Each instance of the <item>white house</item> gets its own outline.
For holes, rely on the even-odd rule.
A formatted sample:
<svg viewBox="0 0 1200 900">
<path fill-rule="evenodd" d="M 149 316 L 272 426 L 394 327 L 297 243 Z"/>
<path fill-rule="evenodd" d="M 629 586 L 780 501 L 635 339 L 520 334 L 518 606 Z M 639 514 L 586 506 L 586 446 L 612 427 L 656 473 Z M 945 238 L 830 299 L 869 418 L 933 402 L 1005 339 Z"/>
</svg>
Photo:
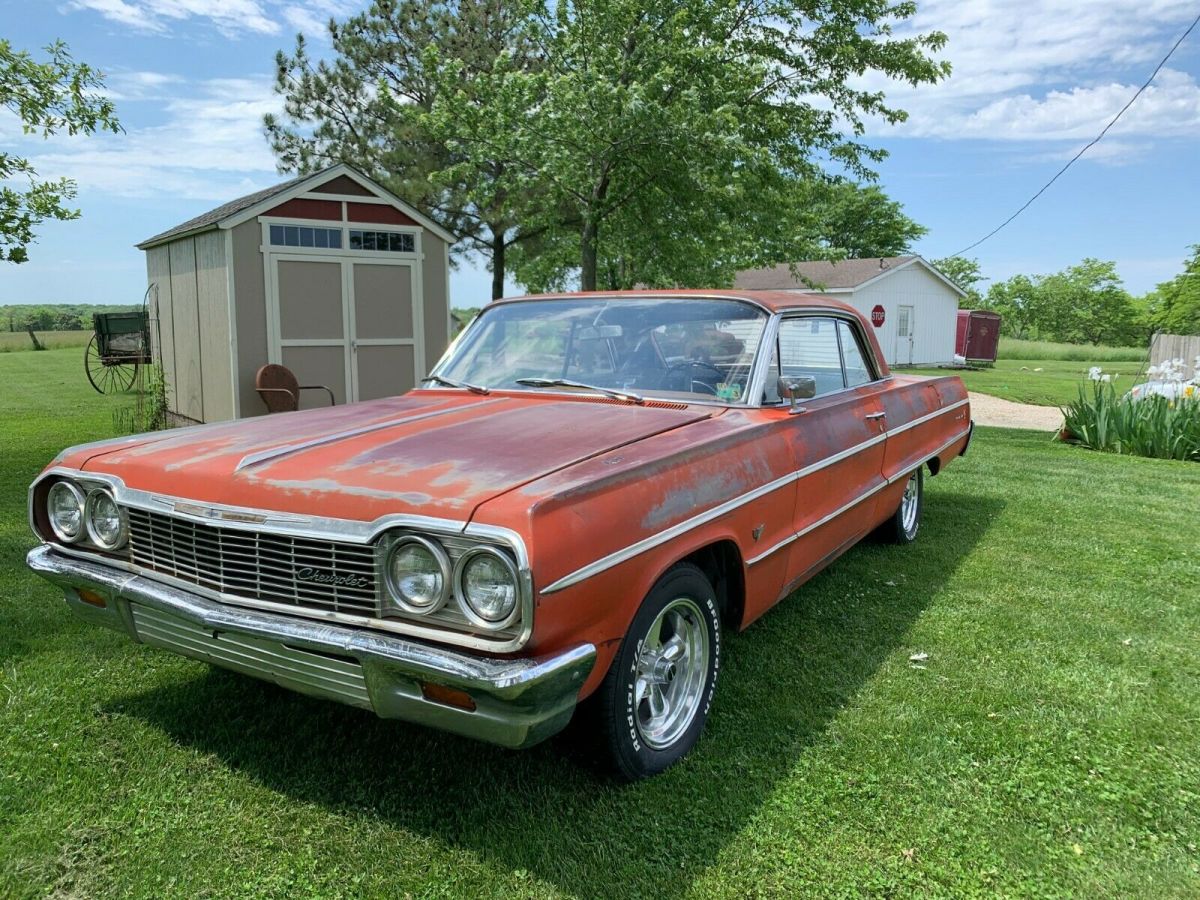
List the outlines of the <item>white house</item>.
<svg viewBox="0 0 1200 900">
<path fill-rule="evenodd" d="M 925 365 L 949 362 L 955 353 L 955 335 L 959 298 L 966 294 L 919 255 L 884 258 L 852 259 L 837 261 L 806 261 L 738 272 L 733 287 L 748 290 L 781 290 L 828 296 L 852 305 L 870 319 L 889 365 Z"/>
</svg>

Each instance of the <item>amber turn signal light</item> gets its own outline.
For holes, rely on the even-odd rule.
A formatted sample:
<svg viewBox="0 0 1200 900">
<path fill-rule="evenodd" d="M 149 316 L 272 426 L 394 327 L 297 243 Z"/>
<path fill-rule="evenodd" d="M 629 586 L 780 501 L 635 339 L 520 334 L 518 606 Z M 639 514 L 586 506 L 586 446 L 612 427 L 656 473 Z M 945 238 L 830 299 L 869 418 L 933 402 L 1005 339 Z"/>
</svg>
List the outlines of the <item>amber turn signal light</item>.
<svg viewBox="0 0 1200 900">
<path fill-rule="evenodd" d="M 473 711 L 477 708 L 474 700 L 467 692 L 442 685 L 425 682 L 421 682 L 422 695 L 428 700 L 468 711 Z"/>
<path fill-rule="evenodd" d="M 86 589 L 78 589 L 77 592 L 80 600 L 88 604 L 101 608 L 107 608 L 107 602 L 105 598 L 96 592 Z"/>
</svg>

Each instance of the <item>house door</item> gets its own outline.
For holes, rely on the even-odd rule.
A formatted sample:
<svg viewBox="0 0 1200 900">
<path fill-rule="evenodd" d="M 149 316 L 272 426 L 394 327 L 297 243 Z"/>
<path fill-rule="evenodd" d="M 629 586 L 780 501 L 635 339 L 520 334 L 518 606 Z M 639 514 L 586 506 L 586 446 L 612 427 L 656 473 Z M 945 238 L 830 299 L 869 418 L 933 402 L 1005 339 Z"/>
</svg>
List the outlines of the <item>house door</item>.
<svg viewBox="0 0 1200 900">
<path fill-rule="evenodd" d="M 897 329 L 895 359 L 897 365 L 911 365 L 913 361 L 914 331 L 914 307 L 910 305 L 899 305 L 897 311 Z"/>
<path fill-rule="evenodd" d="M 422 351 L 415 336 L 422 332 L 414 266 L 408 261 L 382 261 L 274 252 L 268 255 L 271 340 L 271 361 L 281 363 L 293 371 L 301 384 L 329 386 L 339 404 L 400 394 L 412 389 L 421 373 Z M 301 398 L 301 409 L 328 404 L 324 392 L 304 391 Z"/>
</svg>

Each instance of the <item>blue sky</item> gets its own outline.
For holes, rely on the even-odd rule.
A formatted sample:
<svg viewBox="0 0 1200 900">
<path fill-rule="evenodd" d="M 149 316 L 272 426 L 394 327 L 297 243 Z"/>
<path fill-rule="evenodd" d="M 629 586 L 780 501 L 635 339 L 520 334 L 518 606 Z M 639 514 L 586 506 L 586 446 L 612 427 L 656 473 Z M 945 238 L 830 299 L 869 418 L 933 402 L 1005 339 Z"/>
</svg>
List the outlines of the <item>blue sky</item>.
<svg viewBox="0 0 1200 900">
<path fill-rule="evenodd" d="M 274 52 L 291 47 L 297 29 L 307 34 L 314 55 L 328 50 L 321 23 L 331 15 L 341 18 L 366 4 L 343 0 L 67 0 L 36 3 L 0 0 L 7 39 L 31 51 L 59 37 L 68 42 L 75 56 L 105 71 L 126 135 L 26 140 L 12 117 L 0 116 L 1 145 L 30 156 L 43 176 L 71 175 L 78 183 L 82 220 L 45 226 L 27 264 L 0 269 L 0 302 L 137 302 L 146 284 L 143 256 L 132 244 L 206 209 L 280 179 L 261 129 L 261 115 L 280 106 L 270 87 Z M 1010 214 L 1121 107 L 1196 13 L 1194 0 L 1088 0 L 1032 3 L 1009 0 L 929 0 L 899 32 L 941 29 L 950 37 L 944 56 L 954 64 L 954 75 L 939 85 L 918 89 L 866 79 L 911 115 L 901 127 L 870 122 L 867 138 L 892 154 L 879 168 L 880 184 L 931 232 L 916 249 L 929 258 L 948 255 L 979 238 Z M 1129 289 L 1140 293 L 1179 272 L 1189 244 L 1200 242 L 1200 41 L 1199 31 L 1183 44 L 1159 78 L 1107 137 L 1006 230 L 973 251 L 990 279 L 1058 270 L 1087 256 L 1116 260 Z M 452 300 L 458 306 L 480 305 L 488 296 L 490 275 L 469 263 L 452 275 Z"/>
</svg>

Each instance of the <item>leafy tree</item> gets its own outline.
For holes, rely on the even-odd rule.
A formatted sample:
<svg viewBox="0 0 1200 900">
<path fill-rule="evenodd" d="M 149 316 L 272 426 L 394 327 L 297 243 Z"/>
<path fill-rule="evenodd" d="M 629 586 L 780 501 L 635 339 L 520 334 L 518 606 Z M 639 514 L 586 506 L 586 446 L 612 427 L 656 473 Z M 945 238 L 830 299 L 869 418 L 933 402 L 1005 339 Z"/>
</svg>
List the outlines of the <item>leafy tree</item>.
<svg viewBox="0 0 1200 900">
<path fill-rule="evenodd" d="M 1001 314 L 1001 330 L 1005 334 L 1024 339 L 1035 336 L 1041 319 L 1041 296 L 1034 280 L 1024 275 L 1017 275 L 1005 281 L 993 283 L 988 291 L 983 306 Z"/>
<path fill-rule="evenodd" d="M 987 280 L 983 277 L 978 259 L 958 256 L 932 260 L 932 265 L 964 291 L 966 296 L 960 299 L 960 308 L 976 308 L 983 304 L 983 296 L 976 286 Z"/>
<path fill-rule="evenodd" d="M 65 44 L 58 41 L 45 48 L 49 59 L 40 63 L 27 52 L 15 50 L 8 40 L 0 39 L 0 104 L 20 120 L 24 134 L 40 134 L 44 139 L 61 132 L 72 135 L 121 130 L 111 101 L 96 92 L 104 86 L 101 75 L 85 64 L 74 62 Z M 68 178 L 42 181 L 28 159 L 0 150 L 0 260 L 19 264 L 28 260 L 28 245 L 35 240 L 37 228 L 47 219 L 68 220 L 79 218 L 81 212 L 66 205 L 76 196 L 76 184 Z"/>
<path fill-rule="evenodd" d="M 650 5 L 638 0 L 531 2 L 523 31 L 544 56 L 538 67 L 523 66 L 501 55 L 492 70 L 472 78 L 440 48 L 430 48 L 428 68 L 445 78 L 432 106 L 431 127 L 461 161 L 452 172 L 463 177 L 497 159 L 506 163 L 496 182 L 507 199 L 529 201 L 520 217 L 523 233 L 540 234 L 545 253 L 523 255 L 520 281 L 544 284 L 563 281 L 577 269 L 581 288 L 593 291 L 602 280 L 685 283 L 710 279 L 734 265 L 796 257 L 789 249 L 815 237 L 806 187 L 821 176 L 821 160 L 863 179 L 884 153 L 862 144 L 863 118 L 871 114 L 896 123 L 906 114 L 885 104 L 883 93 L 856 87 L 865 71 L 915 84 L 937 81 L 949 68 L 928 58 L 946 41 L 940 32 L 895 40 L 889 28 L 914 13 L 914 3 L 836 0 L 805 9 L 785 0 L 670 0 Z"/>
<path fill-rule="evenodd" d="M 819 213 L 818 238 L 825 247 L 849 258 L 891 257 L 910 252 L 912 244 L 928 231 L 904 214 L 902 205 L 888 197 L 878 185 L 865 185 L 845 181 L 831 184 L 815 183 L 811 202 Z"/>
<path fill-rule="evenodd" d="M 1192 255 L 1185 263 L 1183 271 L 1172 280 L 1159 284 L 1150 297 L 1152 310 L 1150 314 L 1155 327 L 1167 333 L 1184 334 L 1200 334 L 1200 244 L 1191 245 Z"/>
<path fill-rule="evenodd" d="M 539 50 L 523 35 L 521 5 L 503 0 L 374 0 L 367 10 L 341 24 L 331 20 L 328 27 L 334 53 L 330 61 L 311 61 L 303 35 L 298 35 L 292 55 L 280 51 L 276 58 L 276 92 L 284 96 L 284 116 L 266 115 L 264 125 L 282 171 L 311 172 L 340 161 L 353 165 L 432 218 L 460 239 L 455 252 L 475 252 L 487 259 L 493 272 L 492 298 L 503 295 L 507 250 L 526 236 L 504 181 L 506 162 L 502 157 L 477 153 L 467 166 L 438 135 L 430 133 L 426 114 L 447 86 L 460 93 L 469 108 L 478 102 L 472 87 L 475 78 L 501 64 L 533 69 Z M 425 52 L 433 45 L 439 54 Z"/>
<path fill-rule="evenodd" d="M 987 294 L 987 306 L 1002 314 L 1004 332 L 1022 338 L 1030 337 L 1072 343 L 1113 344 L 1121 345 L 1140 342 L 1146 337 L 1146 325 L 1128 292 L 1124 288 L 1114 262 L 1087 258 L 1080 263 L 1050 275 L 1028 277 L 1021 275 L 993 285 Z"/>
</svg>

